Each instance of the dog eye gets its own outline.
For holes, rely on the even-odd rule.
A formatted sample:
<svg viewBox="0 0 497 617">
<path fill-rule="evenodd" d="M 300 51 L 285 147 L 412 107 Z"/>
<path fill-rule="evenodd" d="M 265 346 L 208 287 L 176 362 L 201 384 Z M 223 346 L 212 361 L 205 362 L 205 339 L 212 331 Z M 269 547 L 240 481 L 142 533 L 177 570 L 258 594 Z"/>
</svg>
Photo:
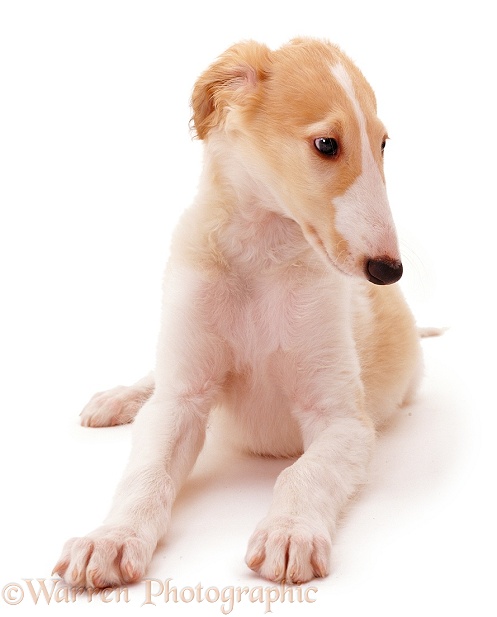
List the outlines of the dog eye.
<svg viewBox="0 0 497 617">
<path fill-rule="evenodd" d="M 337 140 L 333 138 L 327 138 L 323 137 L 315 139 L 314 144 L 317 150 L 324 155 L 331 157 L 336 157 L 339 152 L 339 146 Z"/>
<path fill-rule="evenodd" d="M 381 145 L 381 152 L 383 156 L 383 154 L 385 149 L 386 143 L 386 141 L 384 140 Z"/>
</svg>

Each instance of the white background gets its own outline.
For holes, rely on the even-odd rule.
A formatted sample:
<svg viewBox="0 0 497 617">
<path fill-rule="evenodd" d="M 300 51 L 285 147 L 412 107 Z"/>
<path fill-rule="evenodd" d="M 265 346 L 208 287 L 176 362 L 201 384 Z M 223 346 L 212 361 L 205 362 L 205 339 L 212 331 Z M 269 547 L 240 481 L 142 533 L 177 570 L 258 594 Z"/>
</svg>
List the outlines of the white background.
<svg viewBox="0 0 497 617">
<path fill-rule="evenodd" d="M 188 128 L 190 91 L 198 74 L 229 45 L 243 38 L 254 38 L 275 47 L 297 35 L 323 36 L 337 43 L 355 60 L 376 90 L 380 114 L 391 135 L 385 156 L 389 194 L 402 245 L 405 269 L 402 286 L 421 325 L 450 326 L 443 338 L 425 340 L 426 376 L 418 399 L 380 440 L 368 484 L 346 516 L 335 540 L 332 575 L 316 583 L 315 603 L 275 605 L 274 614 L 418 616 L 497 614 L 495 551 L 496 404 L 495 399 L 495 197 L 496 155 L 495 35 L 489 2 L 344 2 L 308 0 L 302 3 L 213 1 L 198 3 L 139 2 L 3 0 L 0 5 L 0 258 L 1 465 L 0 587 L 25 578 L 48 578 L 66 538 L 91 531 L 104 517 L 129 450 L 130 428 L 84 429 L 78 425 L 78 412 L 94 391 L 133 381 L 152 368 L 159 320 L 161 278 L 175 221 L 194 196 L 201 163 L 201 143 L 192 141 Z M 273 481 L 286 462 L 238 458 L 209 447 L 177 504 L 170 535 L 155 557 L 148 574 L 180 587 L 268 585 L 249 572 L 243 561 L 247 538 L 268 507 Z M 0 606 L 17 614 L 40 614 L 74 610 L 95 614 L 136 609 L 145 599 L 142 584 L 129 589 L 130 603 L 35 606 L 28 596 L 16 607 Z M 170 614 L 220 614 L 220 604 L 157 603 Z M 264 615 L 264 606 L 244 601 L 232 614 Z"/>
</svg>

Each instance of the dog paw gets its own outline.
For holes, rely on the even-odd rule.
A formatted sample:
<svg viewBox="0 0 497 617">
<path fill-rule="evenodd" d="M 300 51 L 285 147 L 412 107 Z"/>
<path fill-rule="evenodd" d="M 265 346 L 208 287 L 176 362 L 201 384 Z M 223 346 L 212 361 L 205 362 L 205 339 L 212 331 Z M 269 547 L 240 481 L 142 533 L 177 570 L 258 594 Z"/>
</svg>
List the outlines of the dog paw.
<svg viewBox="0 0 497 617">
<path fill-rule="evenodd" d="M 111 528 L 103 527 L 85 537 L 69 539 L 65 544 L 60 558 L 55 566 L 52 574 L 56 573 L 71 586 L 76 587 L 99 588 L 113 587 L 136 582 L 141 579 L 152 556 L 154 548 L 140 538 L 129 528 Z"/>
<path fill-rule="evenodd" d="M 249 542 L 246 558 L 247 565 L 261 576 L 272 581 L 300 584 L 308 581 L 315 577 L 323 577 L 328 575 L 331 546 L 331 537 L 325 526 L 319 526 L 310 520 L 299 517 L 282 516 L 264 518 L 254 532 Z"/>
<path fill-rule="evenodd" d="M 107 391 L 96 393 L 90 400 L 81 413 L 81 425 L 89 427 L 103 427 L 124 424 L 131 422 L 134 418 L 144 402 L 144 398 L 140 392 L 132 387 L 118 386 Z"/>
</svg>

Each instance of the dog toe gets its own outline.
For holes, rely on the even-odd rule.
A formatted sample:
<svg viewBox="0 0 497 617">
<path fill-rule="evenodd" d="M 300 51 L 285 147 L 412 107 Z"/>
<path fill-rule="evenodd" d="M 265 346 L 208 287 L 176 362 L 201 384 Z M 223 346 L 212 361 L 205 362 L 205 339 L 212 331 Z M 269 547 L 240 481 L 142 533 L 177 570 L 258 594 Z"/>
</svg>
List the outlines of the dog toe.
<svg viewBox="0 0 497 617">
<path fill-rule="evenodd" d="M 54 569 L 69 585 L 77 587 L 100 588 L 113 587 L 138 581 L 143 575 L 153 552 L 153 548 L 127 528 L 108 528 L 104 527 L 84 538 L 74 538 L 68 541 L 64 547 L 62 555 Z"/>
<path fill-rule="evenodd" d="M 275 582 L 282 582 L 300 584 L 308 581 L 315 577 L 322 577 L 327 575 L 329 571 L 329 558 L 331 547 L 331 538 L 325 527 L 319 527 L 307 520 L 284 516 L 264 519 L 260 524 L 250 539 L 246 559 L 247 565 L 262 577 Z"/>
</svg>

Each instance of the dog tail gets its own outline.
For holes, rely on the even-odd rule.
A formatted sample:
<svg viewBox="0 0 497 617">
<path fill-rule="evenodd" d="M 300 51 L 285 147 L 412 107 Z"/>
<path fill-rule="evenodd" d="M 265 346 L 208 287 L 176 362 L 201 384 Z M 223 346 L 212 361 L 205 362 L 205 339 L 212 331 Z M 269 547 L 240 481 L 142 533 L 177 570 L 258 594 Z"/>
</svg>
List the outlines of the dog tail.
<svg viewBox="0 0 497 617">
<path fill-rule="evenodd" d="M 418 327 L 418 331 L 420 338 L 424 338 L 440 336 L 449 328 L 445 327 L 439 328 L 433 327 Z"/>
</svg>

